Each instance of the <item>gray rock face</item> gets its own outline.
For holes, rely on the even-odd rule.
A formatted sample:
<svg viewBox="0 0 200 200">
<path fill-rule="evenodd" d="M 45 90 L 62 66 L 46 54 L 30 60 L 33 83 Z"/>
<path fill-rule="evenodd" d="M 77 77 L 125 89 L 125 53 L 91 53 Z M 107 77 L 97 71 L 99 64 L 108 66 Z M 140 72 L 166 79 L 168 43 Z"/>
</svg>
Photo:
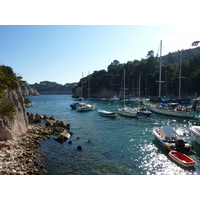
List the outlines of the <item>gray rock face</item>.
<svg viewBox="0 0 200 200">
<path fill-rule="evenodd" d="M 21 87 L 22 95 L 25 96 L 32 96 L 39 95 L 38 91 L 36 89 L 29 86 L 23 86 Z"/>
<path fill-rule="evenodd" d="M 12 69 L 13 68 L 7 67 L 9 70 L 10 75 L 12 75 L 12 77 L 15 81 L 15 87 L 11 88 L 8 85 L 8 88 L 4 90 L 3 95 L 2 93 L 3 98 L 0 100 L 0 104 L 5 105 L 14 104 L 14 111 L 8 114 L 4 114 L 0 115 L 0 140 L 10 140 L 15 139 L 15 137 L 20 135 L 26 133 L 26 132 L 28 128 L 28 121 L 26 113 L 26 110 L 20 87 L 17 78 Z"/>
</svg>

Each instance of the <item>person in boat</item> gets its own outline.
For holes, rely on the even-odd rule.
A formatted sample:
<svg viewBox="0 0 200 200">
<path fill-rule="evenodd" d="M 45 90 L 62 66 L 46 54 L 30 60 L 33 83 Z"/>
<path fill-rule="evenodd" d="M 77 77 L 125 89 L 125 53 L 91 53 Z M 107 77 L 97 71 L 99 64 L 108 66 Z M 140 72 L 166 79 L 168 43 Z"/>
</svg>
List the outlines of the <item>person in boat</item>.
<svg viewBox="0 0 200 200">
<path fill-rule="evenodd" d="M 16 145 L 8 144 L 1 142 L 0 143 L 0 149 L 4 147 L 10 147 L 8 148 L 12 147 L 16 148 L 18 146 Z"/>
</svg>

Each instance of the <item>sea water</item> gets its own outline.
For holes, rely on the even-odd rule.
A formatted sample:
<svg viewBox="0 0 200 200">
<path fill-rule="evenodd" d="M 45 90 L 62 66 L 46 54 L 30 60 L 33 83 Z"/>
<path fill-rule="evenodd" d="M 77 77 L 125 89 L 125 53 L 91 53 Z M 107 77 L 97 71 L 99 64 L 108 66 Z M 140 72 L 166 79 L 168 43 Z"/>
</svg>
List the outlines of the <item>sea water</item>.
<svg viewBox="0 0 200 200">
<path fill-rule="evenodd" d="M 200 174 L 200 146 L 194 141 L 193 136 L 183 133 L 188 133 L 188 120 L 183 118 L 178 118 L 155 114 L 153 113 L 151 117 L 146 117 L 142 116 L 137 118 L 131 118 L 118 115 L 115 119 L 101 116 L 97 113 L 99 108 L 109 111 L 116 111 L 118 104 L 117 102 L 101 101 L 92 101 L 96 106 L 95 111 L 79 112 L 70 108 L 70 104 L 73 103 L 73 98 L 69 95 L 40 95 L 38 96 L 32 96 L 28 97 L 34 102 L 33 106 L 26 109 L 29 113 L 52 116 L 57 120 L 65 119 L 70 126 L 70 130 L 74 133 L 68 140 L 63 143 L 57 142 L 54 137 L 42 141 L 40 149 L 41 153 L 41 159 L 49 175 L 73 175 L 77 174 L 82 175 L 148 175 L 195 175 Z M 166 151 L 162 149 L 152 134 L 153 127 L 159 127 L 169 125 L 177 131 L 179 136 L 194 146 L 194 150 L 198 153 L 189 155 L 197 162 L 195 168 L 186 169 L 173 162 L 169 157 Z M 132 103 L 126 105 L 132 107 L 136 107 L 139 105 Z M 82 146 L 82 150 L 77 149 L 78 144 Z M 118 106 L 123 107 L 123 103 Z M 71 140 L 72 144 L 67 143 Z"/>
</svg>

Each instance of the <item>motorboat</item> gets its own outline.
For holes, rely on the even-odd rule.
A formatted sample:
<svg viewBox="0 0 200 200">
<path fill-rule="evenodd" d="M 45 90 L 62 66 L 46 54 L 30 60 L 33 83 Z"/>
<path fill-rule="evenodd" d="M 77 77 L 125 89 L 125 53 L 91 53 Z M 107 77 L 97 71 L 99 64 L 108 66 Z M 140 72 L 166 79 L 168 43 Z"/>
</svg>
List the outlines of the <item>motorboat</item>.
<svg viewBox="0 0 200 200">
<path fill-rule="evenodd" d="M 190 151 L 194 153 L 193 148 L 193 146 L 189 144 L 185 141 L 179 137 L 178 137 L 176 132 L 175 132 L 171 126 L 164 126 L 159 129 L 160 128 L 154 128 L 153 130 L 153 134 L 161 146 L 168 151 L 175 150 L 181 152 L 190 152 Z"/>
<path fill-rule="evenodd" d="M 200 121 L 195 120 L 191 120 L 190 122 L 189 120 L 189 131 L 193 136 L 196 142 L 200 145 Z"/>
<path fill-rule="evenodd" d="M 77 111 L 81 112 L 84 111 L 91 111 L 95 109 L 95 105 L 89 104 L 83 104 L 85 105 L 80 105 L 76 107 Z"/>
<path fill-rule="evenodd" d="M 116 95 L 114 96 L 113 97 L 108 100 L 110 101 L 119 101 L 119 99 Z"/>
<path fill-rule="evenodd" d="M 170 151 L 168 154 L 172 160 L 183 167 L 193 167 L 196 163 L 193 159 L 186 155 L 180 152 L 174 151 Z"/>
<path fill-rule="evenodd" d="M 141 108 L 137 110 L 138 114 L 138 115 L 143 116 L 151 116 L 152 114 L 152 112 L 151 112 L 145 108 Z"/>
<path fill-rule="evenodd" d="M 128 107 L 124 107 L 124 108 L 117 109 L 118 113 L 124 116 L 133 117 L 137 117 L 137 110 L 133 109 L 135 108 Z"/>
<path fill-rule="evenodd" d="M 34 102 L 31 102 L 25 105 L 26 107 L 27 108 L 32 107 L 34 104 Z"/>
<path fill-rule="evenodd" d="M 79 106 L 87 105 L 85 104 L 87 103 L 79 102 L 75 102 L 71 104 L 70 105 L 71 109 L 75 109 Z"/>
<path fill-rule="evenodd" d="M 107 110 L 98 109 L 98 113 L 103 116 L 110 117 L 117 117 L 116 113 L 115 112 L 105 111 Z"/>
</svg>

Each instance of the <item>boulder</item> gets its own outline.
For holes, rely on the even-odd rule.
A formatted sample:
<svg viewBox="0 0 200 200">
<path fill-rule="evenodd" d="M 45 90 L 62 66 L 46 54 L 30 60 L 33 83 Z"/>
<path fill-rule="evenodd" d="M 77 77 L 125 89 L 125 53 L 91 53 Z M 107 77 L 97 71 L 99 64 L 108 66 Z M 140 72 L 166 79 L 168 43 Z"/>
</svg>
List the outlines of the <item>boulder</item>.
<svg viewBox="0 0 200 200">
<path fill-rule="evenodd" d="M 44 120 L 49 118 L 45 115 L 43 117 Z"/>
<path fill-rule="evenodd" d="M 34 114 L 30 114 L 28 118 L 29 123 L 30 122 L 34 122 L 35 119 L 35 115 Z"/>
<path fill-rule="evenodd" d="M 77 148 L 78 150 L 82 150 L 82 146 L 80 145 L 78 145 Z"/>
<path fill-rule="evenodd" d="M 62 132 L 66 129 L 65 128 L 57 126 L 54 126 L 53 129 L 53 131 L 61 133 Z"/>
<path fill-rule="evenodd" d="M 41 121 L 41 116 L 37 114 L 36 114 L 33 122 L 36 123 L 40 123 Z"/>
<path fill-rule="evenodd" d="M 66 121 L 64 118 L 63 120 L 59 121 L 56 122 L 56 126 L 65 127 L 67 126 Z"/>
<path fill-rule="evenodd" d="M 59 142 L 63 142 L 68 139 L 69 138 L 67 138 L 62 135 L 61 135 L 59 136 L 55 139 L 55 140 Z"/>
<path fill-rule="evenodd" d="M 47 125 L 53 126 L 53 124 L 57 121 L 53 120 L 47 119 L 45 121 L 45 125 L 46 125 L 49 126 Z"/>
<path fill-rule="evenodd" d="M 61 136 L 59 136 L 54 140 L 60 141 L 58 142 L 63 142 L 69 138 L 70 138 L 71 135 L 66 131 L 68 130 L 64 130 L 60 135 Z"/>
</svg>

